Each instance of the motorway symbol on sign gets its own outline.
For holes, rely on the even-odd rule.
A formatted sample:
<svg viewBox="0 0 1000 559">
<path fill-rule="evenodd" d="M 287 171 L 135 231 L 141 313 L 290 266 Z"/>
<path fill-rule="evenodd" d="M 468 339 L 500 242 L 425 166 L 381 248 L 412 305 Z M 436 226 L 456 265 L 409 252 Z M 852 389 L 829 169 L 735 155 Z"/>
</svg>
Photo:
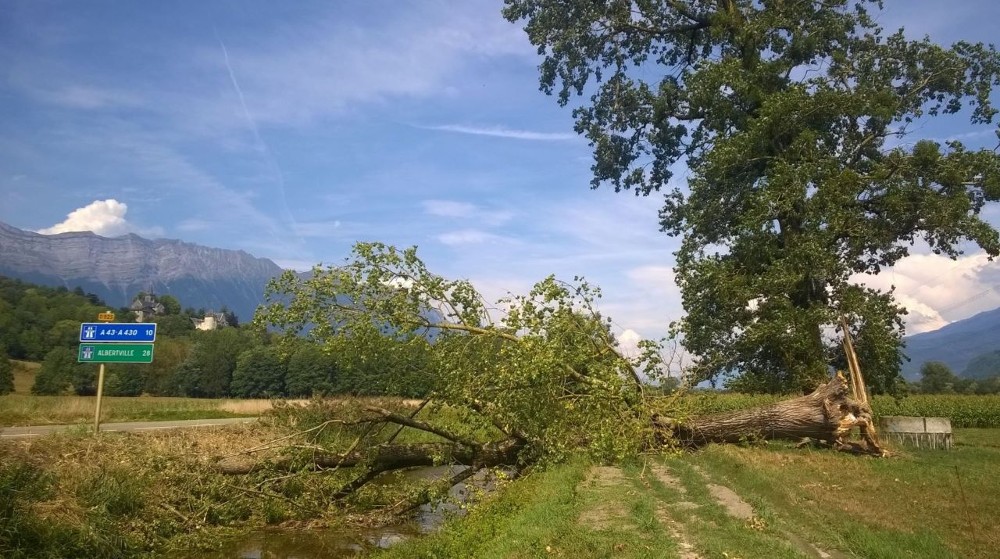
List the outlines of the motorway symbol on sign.
<svg viewBox="0 0 1000 559">
<path fill-rule="evenodd" d="M 100 343 L 96 344 L 80 344 L 78 355 L 78 362 L 107 363 L 151 363 L 153 359 L 153 350 L 154 344 L 150 343 Z"/>
<path fill-rule="evenodd" d="M 79 342 L 151 342 L 155 341 L 157 323 L 81 323 Z"/>
</svg>

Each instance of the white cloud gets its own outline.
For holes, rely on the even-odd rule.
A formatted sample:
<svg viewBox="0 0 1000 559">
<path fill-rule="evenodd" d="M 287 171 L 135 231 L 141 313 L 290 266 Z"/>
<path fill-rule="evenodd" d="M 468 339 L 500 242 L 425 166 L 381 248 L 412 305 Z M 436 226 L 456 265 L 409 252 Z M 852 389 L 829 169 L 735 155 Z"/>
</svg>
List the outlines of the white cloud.
<svg viewBox="0 0 1000 559">
<path fill-rule="evenodd" d="M 143 104 L 141 97 L 135 93 L 91 86 L 73 84 L 50 90 L 42 90 L 37 93 L 39 97 L 49 102 L 63 107 L 77 109 L 92 109 L 136 107 Z"/>
<path fill-rule="evenodd" d="M 327 237 L 338 236 L 344 232 L 341 230 L 342 222 L 337 220 L 330 221 L 304 222 L 292 223 L 293 232 L 302 237 Z"/>
<path fill-rule="evenodd" d="M 945 325 L 1000 306 L 1000 264 L 990 261 L 986 254 L 981 252 L 952 259 L 945 256 L 933 254 L 915 254 L 901 260 L 893 267 L 876 276 L 866 275 L 855 275 L 852 280 L 885 291 L 896 286 L 895 298 L 910 312 L 906 317 L 908 334 L 930 331 Z"/>
<path fill-rule="evenodd" d="M 640 355 L 639 342 L 643 340 L 643 336 L 633 329 L 626 329 L 616 336 L 619 346 L 619 352 L 626 357 L 631 358 L 635 358 Z"/>
<path fill-rule="evenodd" d="M 187 233 L 198 232 L 202 232 L 212 229 L 213 223 L 205 219 L 184 219 L 175 226 L 175 230 Z"/>
<path fill-rule="evenodd" d="M 423 204 L 425 213 L 432 216 L 445 217 L 475 221 L 478 225 L 497 226 L 504 224 L 514 217 L 514 213 L 510 211 L 501 209 L 487 209 L 470 203 L 446 200 L 424 200 Z"/>
<path fill-rule="evenodd" d="M 334 14 L 277 31 L 263 38 L 255 36 L 251 39 L 219 35 L 226 43 L 229 68 L 218 48 L 204 50 L 198 58 L 204 65 L 237 74 L 247 110 L 259 124 L 313 124 L 315 119 L 342 114 L 360 104 L 377 104 L 396 97 L 422 97 L 444 95 L 465 83 L 465 69 L 486 59 L 501 56 L 535 57 L 534 51 L 521 29 L 498 16 L 484 17 L 483 2 L 427 2 L 414 9 L 392 5 L 378 27 L 365 27 L 348 22 Z M 232 117 L 232 104 L 241 112 L 239 98 L 218 97 L 210 103 L 219 116 Z"/>
<path fill-rule="evenodd" d="M 440 242 L 447 245 L 464 245 L 473 244 L 494 243 L 508 241 L 504 237 L 484 231 L 475 229 L 466 229 L 449 232 L 436 236 Z"/>
<path fill-rule="evenodd" d="M 675 283 L 675 274 L 673 268 L 668 266 L 652 265 L 647 265 L 631 269 L 627 272 L 627 276 L 636 284 L 645 290 L 653 293 L 657 293 L 661 296 L 671 297 L 679 297 L 679 291 Z"/>
<path fill-rule="evenodd" d="M 426 129 L 458 133 L 511 139 L 535 141 L 573 141 L 580 138 L 577 134 L 570 132 L 545 132 L 511 129 L 500 126 L 483 127 L 459 125 L 440 125 L 421 127 Z"/>
<path fill-rule="evenodd" d="M 136 230 L 125 218 L 128 208 L 126 204 L 113 199 L 95 201 L 85 207 L 74 210 L 68 214 L 66 220 L 48 228 L 37 230 L 39 234 L 49 235 L 67 232 L 73 232 L 90 231 L 101 236 L 112 237 L 123 235 Z"/>
<path fill-rule="evenodd" d="M 424 200 L 423 205 L 427 214 L 445 217 L 453 217 L 468 218 L 474 216 L 477 211 L 477 207 L 473 204 L 461 202 L 442 200 Z"/>
</svg>

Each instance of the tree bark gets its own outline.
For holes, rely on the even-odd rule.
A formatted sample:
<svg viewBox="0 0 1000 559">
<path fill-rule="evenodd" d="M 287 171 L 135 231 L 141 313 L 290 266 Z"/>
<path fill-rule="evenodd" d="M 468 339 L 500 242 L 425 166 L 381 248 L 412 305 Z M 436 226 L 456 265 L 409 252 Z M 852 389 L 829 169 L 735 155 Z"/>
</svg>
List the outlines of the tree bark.
<svg viewBox="0 0 1000 559">
<path fill-rule="evenodd" d="M 680 423 L 664 418 L 653 418 L 656 427 L 684 445 L 695 448 L 710 443 L 735 443 L 756 439 L 788 439 L 792 440 L 813 439 L 825 442 L 840 450 L 884 455 L 876 437 L 870 407 L 849 397 L 850 389 L 846 378 L 839 371 L 834 379 L 819 387 L 810 394 L 761 407 L 696 418 Z M 847 442 L 846 437 L 854 426 L 860 428 L 864 446 Z"/>
</svg>

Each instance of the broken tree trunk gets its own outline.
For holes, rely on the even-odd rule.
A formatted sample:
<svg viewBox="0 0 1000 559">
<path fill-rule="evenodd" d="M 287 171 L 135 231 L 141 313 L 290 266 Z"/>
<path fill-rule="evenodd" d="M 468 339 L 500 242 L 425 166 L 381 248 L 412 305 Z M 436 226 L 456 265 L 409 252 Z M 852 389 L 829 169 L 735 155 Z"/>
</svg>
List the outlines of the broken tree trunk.
<svg viewBox="0 0 1000 559">
<path fill-rule="evenodd" d="M 697 447 L 711 442 L 732 443 L 756 439 L 787 439 L 791 440 L 814 439 L 823 441 L 841 450 L 882 455 L 883 451 L 876 440 L 868 434 L 874 433 L 871 409 L 867 403 L 860 402 L 850 397 L 852 391 L 847 380 L 839 371 L 831 381 L 820 386 L 811 394 L 752 409 L 694 418 L 681 423 L 661 418 L 655 419 L 658 428 L 668 430 L 676 440 L 690 447 Z M 864 447 L 847 441 L 846 437 L 853 427 L 860 427 L 865 441 Z"/>
</svg>

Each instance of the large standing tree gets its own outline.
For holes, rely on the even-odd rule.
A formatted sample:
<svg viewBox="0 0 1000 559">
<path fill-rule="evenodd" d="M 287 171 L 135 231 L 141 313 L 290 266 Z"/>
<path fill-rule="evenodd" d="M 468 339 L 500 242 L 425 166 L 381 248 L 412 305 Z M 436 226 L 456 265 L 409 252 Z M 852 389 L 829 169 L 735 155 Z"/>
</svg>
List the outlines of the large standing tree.
<svg viewBox="0 0 1000 559">
<path fill-rule="evenodd" d="M 678 326 L 686 348 L 700 357 L 697 380 L 724 377 L 744 389 L 775 391 L 811 386 L 828 377 L 829 352 L 838 346 L 825 334 L 841 313 L 849 317 L 870 383 L 878 390 L 888 390 L 899 377 L 902 309 L 890 294 L 856 285 L 851 275 L 878 272 L 907 255 L 914 241 L 924 240 L 934 252 L 956 257 L 970 240 L 995 257 L 1000 251 L 997 232 L 979 216 L 984 204 L 1000 197 L 1000 158 L 994 150 L 970 150 L 957 141 L 914 140 L 912 134 L 929 119 L 951 115 L 971 120 L 972 126 L 989 127 L 996 113 L 990 90 L 1000 82 L 1000 57 L 994 47 L 960 42 L 948 48 L 928 40 L 910 40 L 902 31 L 886 34 L 873 17 L 882 2 L 867 0 L 506 0 L 505 18 L 521 22 L 541 55 L 541 89 L 566 106 L 574 95 L 590 93 L 589 101 L 573 109 L 577 131 L 589 138 L 594 157 L 592 186 L 606 185 L 644 195 L 668 189 L 660 220 L 664 232 L 683 238 L 675 269 L 687 315 Z M 675 163 L 688 165 L 687 184 L 670 183 Z"/>
</svg>

